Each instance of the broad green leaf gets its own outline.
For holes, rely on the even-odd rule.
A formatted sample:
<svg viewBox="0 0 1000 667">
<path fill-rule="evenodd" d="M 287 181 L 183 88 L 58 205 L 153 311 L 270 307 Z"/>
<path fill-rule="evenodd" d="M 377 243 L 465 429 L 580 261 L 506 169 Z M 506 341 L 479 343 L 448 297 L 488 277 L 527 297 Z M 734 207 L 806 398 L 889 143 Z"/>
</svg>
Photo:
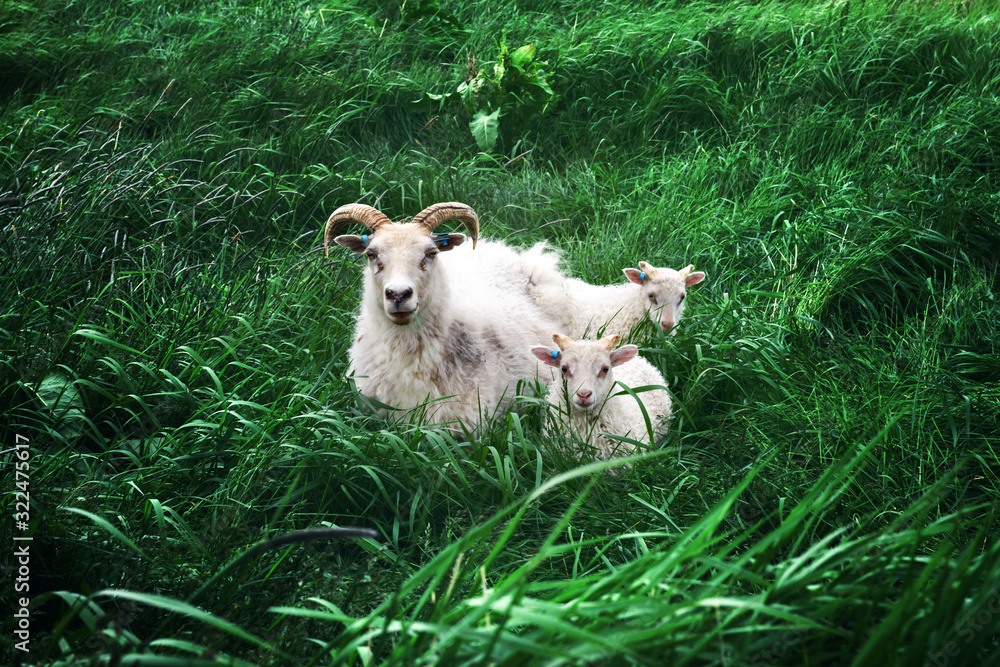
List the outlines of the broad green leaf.
<svg viewBox="0 0 1000 667">
<path fill-rule="evenodd" d="M 539 95 L 538 91 L 532 91 L 532 96 L 538 99 L 545 99 L 546 102 L 551 100 L 551 98 L 555 96 L 554 92 L 546 80 L 543 75 L 533 75 L 530 81 L 525 85 L 538 88 L 542 91 L 543 95 Z"/>
<path fill-rule="evenodd" d="M 536 48 L 532 43 L 518 48 L 511 55 L 511 64 L 519 69 L 523 71 L 533 60 L 535 58 Z"/>
<path fill-rule="evenodd" d="M 498 136 L 500 109 L 498 109 L 492 113 L 488 113 L 481 111 L 475 114 L 470 124 L 470 129 L 480 149 L 485 152 L 490 152 L 494 149 Z"/>
</svg>

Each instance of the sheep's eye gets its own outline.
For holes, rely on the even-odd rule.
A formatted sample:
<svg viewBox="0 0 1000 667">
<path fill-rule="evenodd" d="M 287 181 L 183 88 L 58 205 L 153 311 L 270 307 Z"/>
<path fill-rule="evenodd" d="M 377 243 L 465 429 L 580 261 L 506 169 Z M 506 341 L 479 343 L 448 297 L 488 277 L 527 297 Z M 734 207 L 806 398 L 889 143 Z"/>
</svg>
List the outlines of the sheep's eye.
<svg viewBox="0 0 1000 667">
<path fill-rule="evenodd" d="M 655 294 L 653 293 L 648 294 L 650 301 L 655 302 Z"/>
<path fill-rule="evenodd" d="M 602 378 L 606 376 L 610 369 L 611 368 L 607 365 L 603 365 L 598 376 Z"/>
<path fill-rule="evenodd" d="M 683 303 L 683 302 L 685 298 L 686 294 L 682 294 L 680 297 L 679 303 Z"/>
<path fill-rule="evenodd" d="M 568 365 L 562 365 L 561 368 L 562 373 L 567 377 L 570 377 L 571 375 Z"/>
<path fill-rule="evenodd" d="M 368 250 L 366 254 L 369 260 L 373 261 L 377 259 L 377 253 L 373 250 Z"/>
</svg>

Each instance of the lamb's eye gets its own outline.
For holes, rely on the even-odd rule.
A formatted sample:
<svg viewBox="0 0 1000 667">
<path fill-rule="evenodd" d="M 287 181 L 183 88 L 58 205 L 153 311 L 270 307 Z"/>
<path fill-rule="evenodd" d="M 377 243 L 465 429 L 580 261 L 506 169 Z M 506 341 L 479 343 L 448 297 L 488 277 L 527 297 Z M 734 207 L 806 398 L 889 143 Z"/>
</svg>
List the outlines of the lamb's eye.
<svg viewBox="0 0 1000 667">
<path fill-rule="evenodd" d="M 599 377 L 603 378 L 604 377 L 606 376 L 610 369 L 611 368 L 607 365 L 603 365 L 599 373 Z"/>
<path fill-rule="evenodd" d="M 686 294 L 683 294 L 680 296 L 679 303 L 683 303 L 683 302 L 685 298 Z"/>
<path fill-rule="evenodd" d="M 369 260 L 373 261 L 377 259 L 377 253 L 373 250 L 368 250 L 366 254 Z"/>
<path fill-rule="evenodd" d="M 655 294 L 653 293 L 648 294 L 650 301 L 655 302 Z"/>
<path fill-rule="evenodd" d="M 568 365 L 561 365 L 561 370 L 564 376 L 568 378 L 569 377 L 571 377 L 571 373 L 569 369 Z"/>
</svg>

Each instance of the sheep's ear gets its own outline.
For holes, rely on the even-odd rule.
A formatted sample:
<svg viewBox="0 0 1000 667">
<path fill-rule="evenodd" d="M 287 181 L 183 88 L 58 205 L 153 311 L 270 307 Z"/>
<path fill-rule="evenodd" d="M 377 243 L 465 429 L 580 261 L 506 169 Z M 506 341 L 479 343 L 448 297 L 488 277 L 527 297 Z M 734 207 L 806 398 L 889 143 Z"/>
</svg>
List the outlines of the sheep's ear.
<svg viewBox="0 0 1000 667">
<path fill-rule="evenodd" d="M 640 278 L 643 272 L 637 269 L 633 268 L 624 268 L 623 271 L 625 275 L 626 275 L 630 282 L 641 285 L 650 278 L 647 273 L 644 278 Z"/>
<path fill-rule="evenodd" d="M 701 282 L 706 278 L 706 273 L 701 271 L 689 273 L 685 280 L 685 286 L 691 286 Z"/>
<path fill-rule="evenodd" d="M 338 244 L 356 253 L 364 253 L 368 245 L 367 239 L 371 237 L 370 236 L 363 237 L 355 235 L 340 235 L 333 240 Z"/>
<path fill-rule="evenodd" d="M 466 235 L 459 233 L 449 233 L 445 234 L 434 234 L 432 235 L 434 243 L 440 251 L 448 251 L 464 243 L 467 239 Z"/>
<path fill-rule="evenodd" d="M 544 346 L 536 346 L 531 348 L 531 352 L 541 361 L 547 365 L 555 367 L 559 367 L 560 363 L 558 351 L 552 350 Z"/>
<path fill-rule="evenodd" d="M 614 350 L 610 353 L 611 365 L 614 366 L 618 366 L 637 357 L 638 349 L 636 345 L 626 345 Z"/>
</svg>

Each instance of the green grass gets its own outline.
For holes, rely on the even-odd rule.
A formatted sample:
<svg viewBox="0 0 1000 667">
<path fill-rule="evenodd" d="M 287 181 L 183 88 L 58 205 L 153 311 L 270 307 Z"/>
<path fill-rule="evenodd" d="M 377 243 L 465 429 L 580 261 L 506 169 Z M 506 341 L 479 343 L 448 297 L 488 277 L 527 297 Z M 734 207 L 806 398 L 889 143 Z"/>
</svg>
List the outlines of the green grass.
<svg viewBox="0 0 1000 667">
<path fill-rule="evenodd" d="M 757 3 L 347 2 L 83 3 L 39 0 L 0 7 L 0 260 L 0 425 L 5 449 L 29 441 L 31 652 L 19 652 L 11 614 L 2 622 L 3 659 L 36 664 L 665 664 L 780 665 L 985 664 L 1000 639 L 1000 305 L 997 258 L 1000 247 L 1000 7 L 976 2 Z M 647 331 L 641 352 L 664 372 L 677 402 L 667 442 L 613 474 L 543 431 L 543 407 L 531 397 L 466 442 L 422 424 L 376 421 L 359 407 L 344 374 L 360 289 L 360 266 L 347 254 L 322 255 L 321 226 L 333 208 L 353 200 L 376 205 L 396 220 L 450 199 L 467 202 L 479 212 L 485 236 L 524 246 L 544 239 L 562 251 L 566 271 L 595 283 L 615 283 L 638 262 L 706 270 L 676 337 Z M 446 95 L 497 59 L 502 34 L 511 48 L 533 43 L 557 99 L 528 123 L 509 117 L 494 155 L 479 153 L 460 104 L 412 105 L 427 94 Z M 4 453 L 2 512 L 13 534 L 17 497 L 16 452 Z M 314 532 L 254 547 L 295 530 L 368 527 L 380 537 L 315 540 Z M 19 565 L 8 547 L 3 568 L 13 574 Z"/>
</svg>

